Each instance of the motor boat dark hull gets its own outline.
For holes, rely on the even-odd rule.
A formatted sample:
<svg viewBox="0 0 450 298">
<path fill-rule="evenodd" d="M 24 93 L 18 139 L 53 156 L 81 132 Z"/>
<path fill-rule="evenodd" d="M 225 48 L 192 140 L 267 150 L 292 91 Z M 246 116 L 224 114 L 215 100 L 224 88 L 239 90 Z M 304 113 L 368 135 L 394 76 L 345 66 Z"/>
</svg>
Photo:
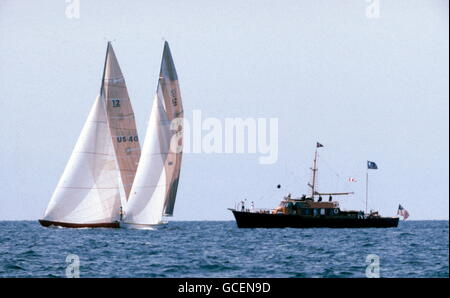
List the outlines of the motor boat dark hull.
<svg viewBox="0 0 450 298">
<path fill-rule="evenodd" d="M 120 227 L 119 222 L 103 223 L 83 224 L 67 223 L 63 222 L 59 222 L 43 220 L 42 219 L 38 221 L 42 226 L 47 227 L 56 226 L 54 227 L 75 228 L 118 228 Z"/>
<path fill-rule="evenodd" d="M 397 227 L 398 225 L 399 218 L 395 217 L 372 217 L 360 218 L 324 216 L 309 216 L 309 217 L 297 215 L 278 214 L 262 213 L 246 212 L 231 210 L 235 216 L 236 222 L 239 228 L 384 228 Z"/>
</svg>

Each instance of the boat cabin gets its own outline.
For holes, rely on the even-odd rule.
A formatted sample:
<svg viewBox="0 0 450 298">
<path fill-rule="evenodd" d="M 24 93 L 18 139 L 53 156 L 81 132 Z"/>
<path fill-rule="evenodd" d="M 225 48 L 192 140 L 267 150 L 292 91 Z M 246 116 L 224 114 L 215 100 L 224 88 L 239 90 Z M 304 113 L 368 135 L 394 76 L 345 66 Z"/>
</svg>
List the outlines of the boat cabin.
<svg viewBox="0 0 450 298">
<path fill-rule="evenodd" d="M 292 199 L 287 197 L 281 201 L 280 205 L 276 208 L 271 211 L 275 214 L 281 213 L 281 214 L 304 215 L 316 216 L 319 215 L 328 215 L 339 214 L 340 210 L 339 207 L 339 203 L 335 201 L 327 202 L 322 202 L 312 201 L 314 200 L 309 198 L 301 199 Z"/>
<path fill-rule="evenodd" d="M 296 215 L 305 216 L 318 217 L 316 216 L 325 217 L 336 217 L 334 216 L 343 217 L 364 218 L 364 212 L 360 211 L 345 211 L 341 210 L 339 206 L 339 202 L 335 201 L 330 197 L 329 201 L 323 201 L 319 198 L 318 202 L 313 200 L 315 199 L 302 197 L 302 198 L 295 199 L 288 197 L 286 197 L 281 201 L 279 206 L 271 211 L 272 214 Z M 378 213 L 373 213 L 369 216 L 374 217 L 378 216 Z"/>
</svg>

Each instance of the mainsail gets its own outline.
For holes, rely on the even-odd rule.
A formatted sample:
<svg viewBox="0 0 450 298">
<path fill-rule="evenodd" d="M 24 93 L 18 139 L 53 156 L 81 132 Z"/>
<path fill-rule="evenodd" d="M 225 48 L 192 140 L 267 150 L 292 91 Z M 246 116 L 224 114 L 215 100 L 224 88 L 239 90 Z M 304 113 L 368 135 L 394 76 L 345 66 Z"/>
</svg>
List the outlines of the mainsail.
<svg viewBox="0 0 450 298">
<path fill-rule="evenodd" d="M 101 98 L 97 97 L 67 165 L 45 212 L 44 220 L 61 223 L 82 224 L 111 223 L 118 220 L 120 204 L 120 191 L 116 158 L 107 121 L 105 104 Z"/>
<path fill-rule="evenodd" d="M 119 213 L 121 202 L 121 190 L 123 189 L 126 195 L 129 194 L 136 170 L 140 154 L 140 147 L 135 124 L 134 115 L 128 95 L 124 79 L 110 42 L 108 44 L 100 96 L 97 97 L 68 163 L 45 212 L 44 219 L 39 222 L 46 226 L 52 224 L 71 227 L 91 226 L 89 227 L 101 226 L 118 227 Z"/>
<path fill-rule="evenodd" d="M 111 132 L 113 144 L 115 149 L 118 165 L 126 199 L 128 198 L 133 183 L 139 160 L 141 151 L 136 127 L 134 114 L 128 94 L 124 78 L 121 71 L 111 44 L 108 43 L 104 72 L 100 96 L 105 100 L 109 127 Z"/>
<path fill-rule="evenodd" d="M 125 208 L 124 222 L 131 224 L 141 224 L 146 225 L 159 224 L 164 216 L 171 216 L 173 213 L 181 166 L 182 152 L 182 127 L 183 111 L 177 75 L 168 43 L 165 42 L 160 72 L 159 82 L 153 104 L 142 153 L 128 203 Z"/>
</svg>

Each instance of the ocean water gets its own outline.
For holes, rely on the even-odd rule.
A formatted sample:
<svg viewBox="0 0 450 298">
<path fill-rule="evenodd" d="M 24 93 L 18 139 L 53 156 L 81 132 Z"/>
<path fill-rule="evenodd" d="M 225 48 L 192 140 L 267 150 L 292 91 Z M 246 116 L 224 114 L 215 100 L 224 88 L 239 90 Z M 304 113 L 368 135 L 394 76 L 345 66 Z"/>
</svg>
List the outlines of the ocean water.
<svg viewBox="0 0 450 298">
<path fill-rule="evenodd" d="M 386 229 L 238 229 L 234 221 L 212 222 L 172 222 L 153 230 L 43 228 L 35 221 L 2 221 L 0 225 L 0 277 L 66 277 L 66 269 L 74 264 L 73 259 L 66 261 L 67 255 L 76 255 L 79 260 L 79 277 L 307 277 L 365 277 L 367 265 L 366 259 L 369 254 L 377 255 L 381 277 L 449 277 L 449 244 L 448 221 L 401 221 L 398 228 Z"/>
</svg>

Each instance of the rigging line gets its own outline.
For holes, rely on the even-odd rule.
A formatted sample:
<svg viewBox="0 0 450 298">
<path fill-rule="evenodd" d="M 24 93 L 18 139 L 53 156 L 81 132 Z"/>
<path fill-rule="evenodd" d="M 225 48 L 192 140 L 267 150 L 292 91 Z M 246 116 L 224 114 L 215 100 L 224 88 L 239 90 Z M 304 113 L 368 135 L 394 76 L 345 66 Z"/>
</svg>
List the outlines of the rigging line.
<svg viewBox="0 0 450 298">
<path fill-rule="evenodd" d="M 337 177 L 342 178 L 340 174 L 333 170 L 333 169 L 330 164 L 326 161 L 327 160 L 323 158 L 320 155 L 318 156 L 322 158 L 320 160 L 323 162 L 324 162 L 325 166 L 327 166 L 327 168 L 333 172 L 333 175 L 334 173 Z"/>
<path fill-rule="evenodd" d="M 335 171 L 332 166 L 331 166 L 329 162 L 326 161 L 326 159 L 321 158 L 325 165 L 335 176 L 339 178 L 338 180 L 338 184 L 343 185 L 343 183 L 344 179 L 343 179 L 342 175 Z M 353 189 L 348 183 L 344 185 L 349 188 L 353 191 Z"/>
<path fill-rule="evenodd" d="M 291 177 L 292 178 L 287 181 L 289 182 L 282 184 L 288 187 L 295 183 L 293 182 L 297 180 L 298 180 L 299 176 L 296 176 L 294 171 L 290 171 L 289 173 Z M 266 199 L 270 198 L 274 198 L 275 193 L 281 190 L 279 189 L 273 189 L 272 191 L 267 193 L 258 199 L 261 201 L 263 201 Z"/>
<path fill-rule="evenodd" d="M 327 162 L 327 160 L 321 157 L 321 161 L 323 161 L 326 167 L 333 172 L 333 174 L 337 176 L 339 179 L 339 183 L 340 185 L 344 185 L 343 183 L 343 179 L 341 175 L 333 169 L 329 162 Z M 346 182 L 345 187 L 349 188 L 351 192 L 355 192 L 353 187 L 347 183 Z M 353 197 L 357 199 L 360 202 L 365 204 L 365 200 L 364 200 L 357 196 L 353 195 Z"/>
<path fill-rule="evenodd" d="M 272 198 L 274 197 L 276 193 L 279 189 L 272 189 L 271 191 L 267 192 L 266 193 L 266 194 L 261 197 L 259 197 L 259 201 L 266 201 L 266 199 Z"/>
<path fill-rule="evenodd" d="M 261 201 L 265 201 L 265 198 L 266 200 L 269 196 L 272 197 L 273 195 L 276 190 L 277 189 L 272 189 L 272 191 L 270 192 L 265 192 L 265 194 L 259 197 L 258 200 Z"/>
<path fill-rule="evenodd" d="M 265 199 L 270 197 L 271 199 L 274 198 L 275 193 L 279 191 L 281 189 L 275 188 L 277 189 L 273 189 L 272 192 L 270 192 L 264 196 L 262 197 Z M 287 181 L 289 182 L 284 185 L 289 186 L 293 184 L 293 179 L 296 178 L 293 171 L 291 171 L 288 173 L 290 177 L 291 175 L 291 180 L 289 180 Z M 284 173 L 287 173 L 288 171 L 287 167 L 287 163 L 288 162 L 284 161 Z M 281 185 L 280 183 L 279 185 Z"/>
<path fill-rule="evenodd" d="M 344 181 L 341 175 L 335 171 L 327 161 L 321 157 L 321 161 L 323 161 L 326 167 L 333 172 L 333 174 L 337 176 L 339 178 L 339 182 L 342 186 Z M 356 198 L 357 201 L 361 203 L 365 204 L 365 200 L 361 199 L 359 196 L 353 195 L 353 198 Z M 354 192 L 354 188 L 352 187 L 347 183 L 344 185 L 351 190 L 350 191 Z"/>
</svg>

